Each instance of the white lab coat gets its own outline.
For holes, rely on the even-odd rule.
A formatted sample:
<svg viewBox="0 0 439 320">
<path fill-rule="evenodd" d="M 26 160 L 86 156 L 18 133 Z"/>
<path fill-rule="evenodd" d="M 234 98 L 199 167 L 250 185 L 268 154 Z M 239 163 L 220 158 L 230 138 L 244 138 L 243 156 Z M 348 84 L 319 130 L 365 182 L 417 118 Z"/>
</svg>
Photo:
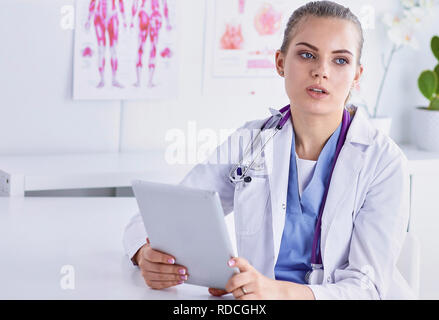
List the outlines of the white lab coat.
<svg viewBox="0 0 439 320">
<path fill-rule="evenodd" d="M 334 169 L 323 215 L 321 229 L 321 250 L 324 269 L 323 284 L 309 285 L 316 299 L 409 299 L 416 298 L 406 282 L 397 269 L 396 265 L 407 231 L 409 216 L 409 176 L 406 157 L 392 139 L 375 129 L 368 120 L 362 109 L 354 107 L 355 114 Z M 232 149 L 238 144 L 246 146 L 246 140 L 240 142 L 236 135 L 242 136 L 239 129 L 204 162 L 195 166 L 182 181 L 184 185 L 218 191 L 225 214 L 234 213 L 238 255 L 245 258 L 260 272 L 270 278 L 274 278 L 274 267 L 278 256 L 285 220 L 292 133 L 292 122 L 288 120 L 283 129 L 267 144 L 264 154 L 265 175 L 255 174 L 250 184 L 239 183 L 235 186 L 229 182 L 228 175 L 232 164 L 223 164 L 217 160 L 230 152 L 229 143 Z M 128 256 L 132 257 L 139 247 L 144 244 L 146 235 L 141 217 L 138 213 L 125 228 L 124 245 Z M 265 120 L 247 122 L 242 128 L 259 129 Z M 262 130 L 263 142 L 270 137 L 274 129 Z M 231 162 L 236 163 L 237 159 L 231 151 Z"/>
</svg>

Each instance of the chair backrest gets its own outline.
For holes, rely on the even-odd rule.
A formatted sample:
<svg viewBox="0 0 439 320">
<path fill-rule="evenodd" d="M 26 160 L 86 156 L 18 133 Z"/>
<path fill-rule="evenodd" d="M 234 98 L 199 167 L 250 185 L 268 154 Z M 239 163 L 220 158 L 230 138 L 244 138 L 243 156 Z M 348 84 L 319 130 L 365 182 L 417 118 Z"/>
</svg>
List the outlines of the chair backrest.
<svg viewBox="0 0 439 320">
<path fill-rule="evenodd" d="M 408 232 L 398 260 L 397 265 L 399 271 L 415 294 L 419 297 L 420 279 L 420 243 L 418 239 L 412 232 Z"/>
</svg>

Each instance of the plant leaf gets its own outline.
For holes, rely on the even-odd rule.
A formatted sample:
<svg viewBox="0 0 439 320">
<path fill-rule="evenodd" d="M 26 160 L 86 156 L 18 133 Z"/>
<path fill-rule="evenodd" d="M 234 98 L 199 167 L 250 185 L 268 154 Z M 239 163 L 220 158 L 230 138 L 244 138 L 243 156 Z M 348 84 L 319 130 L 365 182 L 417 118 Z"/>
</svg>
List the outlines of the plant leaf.
<svg viewBox="0 0 439 320">
<path fill-rule="evenodd" d="M 439 79 L 439 63 L 435 68 L 434 70 L 436 74 L 438 81 Z M 436 93 L 439 94 L 439 82 L 436 89 Z"/>
<path fill-rule="evenodd" d="M 438 36 L 434 36 L 431 41 L 431 48 L 435 57 L 439 60 L 439 38 Z"/>
<path fill-rule="evenodd" d="M 418 86 L 421 92 L 428 100 L 432 100 L 433 94 L 435 93 L 438 86 L 438 78 L 435 72 L 434 72 L 430 70 L 427 70 L 422 72 L 418 79 Z"/>
<path fill-rule="evenodd" d="M 439 98 L 435 98 L 431 103 L 428 109 L 433 110 L 439 110 Z"/>
</svg>

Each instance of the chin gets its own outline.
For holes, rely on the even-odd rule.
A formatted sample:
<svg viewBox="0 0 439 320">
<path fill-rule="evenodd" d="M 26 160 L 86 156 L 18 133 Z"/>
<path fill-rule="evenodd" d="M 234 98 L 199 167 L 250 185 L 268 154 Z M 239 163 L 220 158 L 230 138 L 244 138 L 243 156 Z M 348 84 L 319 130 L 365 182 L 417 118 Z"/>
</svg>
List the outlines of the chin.
<svg viewBox="0 0 439 320">
<path fill-rule="evenodd" d="M 326 101 L 317 101 L 310 99 L 305 100 L 305 101 L 295 104 L 299 110 L 306 113 L 321 114 L 326 114 L 330 112 L 331 112 L 331 104 L 330 104 Z"/>
</svg>

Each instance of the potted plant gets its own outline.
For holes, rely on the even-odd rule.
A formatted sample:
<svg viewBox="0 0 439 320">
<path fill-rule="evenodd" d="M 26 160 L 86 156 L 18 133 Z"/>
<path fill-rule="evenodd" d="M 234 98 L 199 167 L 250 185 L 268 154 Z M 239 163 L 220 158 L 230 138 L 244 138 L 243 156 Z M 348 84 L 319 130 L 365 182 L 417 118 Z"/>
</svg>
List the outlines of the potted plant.
<svg viewBox="0 0 439 320">
<path fill-rule="evenodd" d="M 418 86 L 423 96 L 429 100 L 429 104 L 428 107 L 420 106 L 415 109 L 413 120 L 414 136 L 416 146 L 421 149 L 428 151 L 439 151 L 439 37 L 434 35 L 431 41 L 431 47 L 433 54 L 438 61 L 438 63 L 433 70 L 426 70 L 421 73 L 418 79 Z"/>
<path fill-rule="evenodd" d="M 406 46 L 410 47 L 416 50 L 420 47 L 415 36 L 415 32 L 421 29 L 423 22 L 428 19 L 434 2 L 425 1 L 405 0 L 401 0 L 401 4 L 403 8 L 403 16 L 393 15 L 388 13 L 384 15 L 382 20 L 387 29 L 387 35 L 392 45 L 392 47 L 387 61 L 384 61 L 384 53 L 382 56 L 382 63 L 384 70 L 381 80 L 374 108 L 371 114 L 367 108 L 366 110 L 369 115 L 370 122 L 378 129 L 386 134 L 390 133 L 392 118 L 389 116 L 378 115 L 378 108 L 380 105 L 381 97 L 392 59 L 395 53 Z"/>
</svg>

